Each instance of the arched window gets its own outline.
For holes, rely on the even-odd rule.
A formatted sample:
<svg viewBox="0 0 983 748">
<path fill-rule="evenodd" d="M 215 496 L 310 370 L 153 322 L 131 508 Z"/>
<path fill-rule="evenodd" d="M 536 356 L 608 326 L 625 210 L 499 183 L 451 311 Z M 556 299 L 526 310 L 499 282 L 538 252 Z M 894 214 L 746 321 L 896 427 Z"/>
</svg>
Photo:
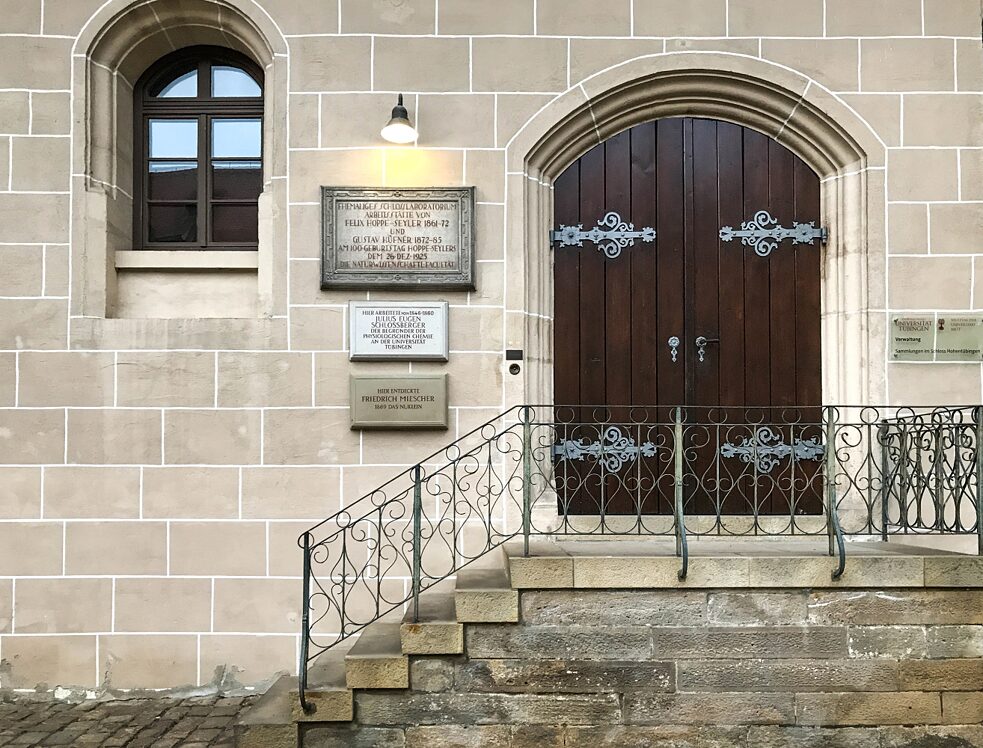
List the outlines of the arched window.
<svg viewBox="0 0 983 748">
<path fill-rule="evenodd" d="M 142 77 L 135 90 L 134 248 L 160 250 L 256 250 L 258 245 L 258 200 L 263 186 L 263 78 L 261 69 L 246 57 L 230 50 L 212 47 L 195 47 L 181 50 L 159 61 Z"/>
</svg>

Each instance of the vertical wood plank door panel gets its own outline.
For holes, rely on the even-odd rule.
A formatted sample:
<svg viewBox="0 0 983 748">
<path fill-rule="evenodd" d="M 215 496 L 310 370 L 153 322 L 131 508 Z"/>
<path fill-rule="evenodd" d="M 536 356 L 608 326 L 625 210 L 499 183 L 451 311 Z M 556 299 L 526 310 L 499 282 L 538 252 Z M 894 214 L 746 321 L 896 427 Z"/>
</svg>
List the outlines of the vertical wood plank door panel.
<svg viewBox="0 0 983 748">
<path fill-rule="evenodd" d="M 783 226 L 820 220 L 819 178 L 792 152 L 758 132 L 732 123 L 696 118 L 673 118 L 638 125 L 587 151 L 554 184 L 555 225 L 591 229 L 612 210 L 638 231 L 650 226 L 658 232 L 655 242 L 636 241 L 615 257 L 606 257 L 591 240 L 575 247 L 554 243 L 554 395 L 557 405 L 572 406 L 561 420 L 581 423 L 560 427 L 559 440 L 605 441 L 601 423 L 617 424 L 633 446 L 667 441 L 674 408 L 683 407 L 693 433 L 687 442 L 686 479 L 687 513 L 768 514 L 821 512 L 818 462 L 785 459 L 765 477 L 740 459 L 720 457 L 720 446 L 754 438 L 758 426 L 768 426 L 786 442 L 814 437 L 821 410 L 821 246 L 783 241 L 766 257 L 740 242 L 720 240 L 721 226 L 739 227 L 765 209 Z M 569 514 L 670 513 L 672 489 L 664 459 L 640 455 L 617 470 L 597 459 L 557 460 L 561 512 Z M 702 350 L 695 344 L 700 335 L 708 340 Z M 669 339 L 679 339 L 674 355 Z"/>
</svg>

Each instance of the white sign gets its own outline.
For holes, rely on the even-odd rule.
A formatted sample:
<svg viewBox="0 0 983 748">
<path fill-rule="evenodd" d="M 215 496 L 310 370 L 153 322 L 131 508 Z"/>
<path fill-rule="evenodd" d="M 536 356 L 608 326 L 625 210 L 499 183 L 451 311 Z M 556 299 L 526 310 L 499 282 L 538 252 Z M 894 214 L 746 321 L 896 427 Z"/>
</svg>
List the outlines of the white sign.
<svg viewBox="0 0 983 748">
<path fill-rule="evenodd" d="M 350 360 L 422 360 L 448 361 L 448 302 L 391 302 L 353 301 L 349 303 Z"/>
</svg>

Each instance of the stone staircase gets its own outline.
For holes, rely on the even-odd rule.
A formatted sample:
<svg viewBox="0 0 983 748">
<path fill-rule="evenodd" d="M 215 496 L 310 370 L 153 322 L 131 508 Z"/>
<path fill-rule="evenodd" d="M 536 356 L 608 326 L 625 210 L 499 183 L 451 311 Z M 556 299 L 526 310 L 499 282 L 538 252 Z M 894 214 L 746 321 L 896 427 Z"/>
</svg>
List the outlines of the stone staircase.
<svg viewBox="0 0 983 748">
<path fill-rule="evenodd" d="M 524 559 L 515 545 L 503 548 L 499 567 L 461 571 L 452 592 L 429 591 L 421 597 L 419 622 L 376 622 L 344 653 L 326 652 L 310 670 L 308 698 L 317 711 L 306 715 L 299 709 L 296 678 L 281 678 L 237 724 L 238 748 L 389 748 L 627 746 L 743 748 L 846 746 L 853 748 L 954 748 L 983 745 L 983 562 L 977 557 L 892 543 L 851 543 L 846 573 L 837 583 L 830 580 L 831 559 L 813 541 L 701 541 L 692 544 L 689 579 L 677 580 L 678 560 L 656 538 L 641 541 L 534 543 L 532 556 Z"/>
</svg>

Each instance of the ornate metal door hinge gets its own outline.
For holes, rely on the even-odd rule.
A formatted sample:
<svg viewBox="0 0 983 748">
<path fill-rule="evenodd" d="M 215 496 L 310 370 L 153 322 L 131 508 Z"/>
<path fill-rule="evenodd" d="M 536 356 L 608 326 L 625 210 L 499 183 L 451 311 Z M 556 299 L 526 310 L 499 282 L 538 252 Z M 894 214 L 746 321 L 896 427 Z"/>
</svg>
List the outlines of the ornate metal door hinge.
<svg viewBox="0 0 983 748">
<path fill-rule="evenodd" d="M 610 260 L 616 258 L 621 254 L 621 250 L 629 246 L 634 246 L 636 238 L 648 244 L 656 240 L 656 230 L 648 226 L 637 231 L 632 224 L 623 220 L 618 212 L 610 211 L 603 218 L 598 220 L 596 226 L 588 231 L 583 231 L 583 224 L 567 226 L 562 224 L 559 229 L 550 232 L 550 241 L 561 246 L 583 246 L 584 240 L 592 241 Z"/>
<path fill-rule="evenodd" d="M 610 472 L 617 472 L 628 462 L 635 460 L 639 457 L 654 457 L 656 453 L 656 446 L 649 441 L 637 446 L 633 438 L 625 436 L 620 428 L 613 426 L 604 429 L 603 440 L 590 442 L 586 439 L 572 440 L 563 440 L 551 448 L 554 459 L 583 461 L 588 458 L 598 460 L 603 459 L 604 466 Z"/>
<path fill-rule="evenodd" d="M 815 226 L 815 222 L 803 223 L 794 222 L 791 228 L 780 226 L 777 221 L 766 209 L 755 213 L 753 219 L 743 222 L 741 230 L 736 230 L 729 226 L 722 227 L 719 233 L 720 239 L 725 242 L 730 242 L 737 238 L 742 239 L 742 244 L 753 248 L 756 254 L 765 257 L 778 247 L 779 242 L 791 238 L 794 244 L 814 244 L 818 238 L 824 245 L 828 239 L 827 228 Z"/>
<path fill-rule="evenodd" d="M 792 445 L 785 443 L 780 435 L 768 426 L 756 428 L 753 437 L 742 437 L 739 445 L 727 443 L 720 446 L 720 455 L 726 458 L 735 457 L 747 464 L 754 464 L 759 473 L 769 473 L 783 460 L 791 456 L 794 461 L 806 460 L 821 461 L 825 455 L 825 446 L 819 441 L 819 437 L 813 437 L 807 440 L 796 439 Z"/>
</svg>

